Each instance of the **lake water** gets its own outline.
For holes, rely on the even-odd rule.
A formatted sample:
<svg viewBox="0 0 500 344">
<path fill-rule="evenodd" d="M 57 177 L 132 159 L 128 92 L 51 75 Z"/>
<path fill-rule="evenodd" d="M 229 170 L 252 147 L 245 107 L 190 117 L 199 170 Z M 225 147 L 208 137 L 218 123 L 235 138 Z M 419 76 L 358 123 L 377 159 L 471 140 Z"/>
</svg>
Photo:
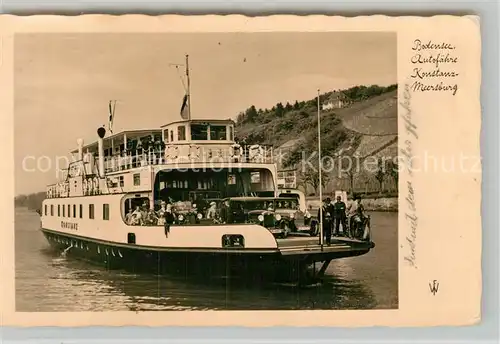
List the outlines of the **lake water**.
<svg viewBox="0 0 500 344">
<path fill-rule="evenodd" d="M 303 288 L 274 284 L 257 285 L 239 284 L 230 280 L 198 281 L 185 279 L 180 276 L 165 276 L 137 275 L 122 271 L 110 271 L 92 264 L 64 257 L 50 249 L 39 228 L 39 215 L 24 209 L 16 209 L 15 226 L 16 311 L 98 311 L 129 310 L 134 311 L 157 310 L 213 310 L 238 309 L 242 310 L 335 309 L 385 309 L 398 307 L 398 258 L 397 213 L 381 212 L 371 212 L 373 235 L 376 247 L 366 255 L 335 260 L 329 265 L 324 284 Z"/>
</svg>

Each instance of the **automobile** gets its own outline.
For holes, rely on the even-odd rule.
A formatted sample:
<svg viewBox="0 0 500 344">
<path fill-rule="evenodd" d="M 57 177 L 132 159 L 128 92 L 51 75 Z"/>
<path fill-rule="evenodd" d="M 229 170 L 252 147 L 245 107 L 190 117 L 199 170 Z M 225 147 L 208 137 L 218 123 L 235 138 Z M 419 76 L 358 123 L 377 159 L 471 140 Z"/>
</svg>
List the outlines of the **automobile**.
<svg viewBox="0 0 500 344">
<path fill-rule="evenodd" d="M 298 210 L 296 202 L 287 198 L 263 197 L 232 197 L 223 200 L 220 212 L 221 216 L 221 222 L 226 223 L 253 223 L 261 225 L 267 228 L 275 236 L 281 238 L 286 238 L 295 226 L 295 215 Z"/>
<path fill-rule="evenodd" d="M 297 204 L 297 210 L 294 215 L 294 221 L 292 229 L 292 232 L 309 232 L 311 224 L 312 216 L 308 210 L 306 205 L 306 201 L 305 194 L 301 191 L 297 189 L 283 188 L 279 189 L 278 196 L 280 198 L 286 198 L 290 200 L 294 200 Z"/>
</svg>

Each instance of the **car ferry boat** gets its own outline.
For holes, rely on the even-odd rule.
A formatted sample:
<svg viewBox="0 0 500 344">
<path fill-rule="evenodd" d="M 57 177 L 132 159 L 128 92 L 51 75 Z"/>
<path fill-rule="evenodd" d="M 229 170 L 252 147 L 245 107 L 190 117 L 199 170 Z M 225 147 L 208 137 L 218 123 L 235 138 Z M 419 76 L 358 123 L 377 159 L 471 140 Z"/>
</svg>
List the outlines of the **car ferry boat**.
<svg viewBox="0 0 500 344">
<path fill-rule="evenodd" d="M 365 254 L 374 246 L 371 241 L 339 239 L 330 246 L 321 246 L 316 238 L 281 238 L 292 227 L 289 222 L 268 225 L 267 214 L 278 220 L 285 215 L 277 211 L 276 202 L 285 203 L 289 198 L 277 198 L 283 192 L 277 186 L 277 172 L 273 157 L 272 147 L 260 146 L 241 147 L 234 141 L 234 122 L 230 120 L 185 120 L 168 124 L 157 130 L 134 130 L 106 136 L 105 127 L 99 128 L 97 141 L 86 146 L 79 138 L 74 161 L 69 164 L 62 181 L 49 187 L 41 211 L 41 230 L 50 244 L 68 254 L 103 263 L 109 267 L 125 268 L 133 271 L 148 270 L 163 274 L 168 268 L 210 271 L 222 270 L 225 274 L 238 272 L 264 274 L 278 269 L 301 270 L 315 262 L 323 262 L 327 265 L 333 259 Z M 235 221 L 224 219 L 223 213 L 229 204 L 238 204 L 244 212 L 245 205 L 252 204 L 249 213 L 258 211 L 258 205 L 273 202 L 274 210 L 254 216 L 257 222 L 246 216 Z"/>
<path fill-rule="evenodd" d="M 136 272 L 149 271 L 159 274 L 170 271 L 232 275 L 279 276 L 281 271 L 290 277 L 298 276 L 315 262 L 324 262 L 319 274 L 323 274 L 332 259 L 361 255 L 367 253 L 374 245 L 371 240 L 336 239 L 331 246 L 320 245 L 317 237 L 291 238 L 288 230 L 294 226 L 289 210 L 250 209 L 256 214 L 249 216 L 245 205 L 267 202 L 279 206 L 278 174 L 272 147 L 259 145 L 241 146 L 235 140 L 233 120 L 193 120 L 190 115 L 185 119 L 167 124 L 156 129 L 124 131 L 114 134 L 101 127 L 97 129 L 96 141 L 86 145 L 78 138 L 73 160 L 65 170 L 61 181 L 48 187 L 41 211 L 41 231 L 52 246 L 68 255 L 101 263 L 110 268 L 122 268 Z M 236 217 L 231 214 L 236 203 L 244 216 Z"/>
</svg>

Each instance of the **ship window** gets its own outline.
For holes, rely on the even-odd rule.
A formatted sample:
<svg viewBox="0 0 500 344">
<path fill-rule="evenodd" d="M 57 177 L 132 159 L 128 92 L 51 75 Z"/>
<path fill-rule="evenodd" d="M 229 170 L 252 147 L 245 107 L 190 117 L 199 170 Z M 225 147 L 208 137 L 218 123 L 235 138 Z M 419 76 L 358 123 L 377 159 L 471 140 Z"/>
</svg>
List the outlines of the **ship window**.
<svg viewBox="0 0 500 344">
<path fill-rule="evenodd" d="M 51 205 L 50 210 L 51 208 L 51 216 L 54 216 L 54 205 Z"/>
<path fill-rule="evenodd" d="M 66 209 L 64 205 L 62 205 L 62 216 L 65 217 L 65 209 Z"/>
<path fill-rule="evenodd" d="M 76 218 L 76 205 L 73 205 L 73 217 Z"/>
<path fill-rule="evenodd" d="M 60 205 L 58 205 L 58 212 L 57 210 L 58 214 L 57 216 L 60 217 L 61 214 L 60 209 Z"/>
<path fill-rule="evenodd" d="M 229 174 L 228 177 L 228 182 L 226 182 L 230 185 L 236 185 L 236 175 L 232 174 Z"/>
<path fill-rule="evenodd" d="M 229 126 L 229 136 L 230 134 L 229 140 L 233 141 L 234 140 L 233 127 L 234 126 Z"/>
<path fill-rule="evenodd" d="M 93 204 L 89 204 L 89 219 L 94 219 L 94 206 Z"/>
<path fill-rule="evenodd" d="M 83 206 L 81 203 L 79 206 L 79 210 L 80 214 L 79 214 L 80 216 L 78 217 L 82 218 L 83 216 Z"/>
<path fill-rule="evenodd" d="M 139 186 L 140 184 L 140 174 L 138 173 L 136 174 L 134 174 L 133 177 L 134 182 L 134 186 Z"/>
<path fill-rule="evenodd" d="M 124 187 L 124 176 L 119 176 L 119 183 L 120 187 Z"/>
<path fill-rule="evenodd" d="M 103 220 L 109 220 L 109 204 L 103 204 Z"/>
<path fill-rule="evenodd" d="M 196 125 L 191 125 L 191 139 L 194 140 L 208 140 L 208 126 L 206 125 L 198 124 Z"/>
<path fill-rule="evenodd" d="M 227 134 L 226 130 L 226 126 L 210 126 L 210 140 L 227 140 L 227 138 L 226 134 Z"/>
<path fill-rule="evenodd" d="M 71 217 L 70 209 L 70 205 L 68 203 L 67 208 L 67 216 L 70 217 Z"/>
<path fill-rule="evenodd" d="M 46 204 L 44 207 L 44 212 L 46 217 L 48 214 L 48 209 L 47 211 L 48 208 Z"/>
<path fill-rule="evenodd" d="M 170 130 L 170 142 L 173 142 L 174 141 L 173 130 Z"/>
<path fill-rule="evenodd" d="M 178 141 L 181 141 L 186 140 L 186 127 L 184 126 L 178 126 Z"/>
<path fill-rule="evenodd" d="M 164 140 L 168 143 L 169 141 L 168 130 L 164 131 L 166 130 L 163 131 Z"/>
<path fill-rule="evenodd" d="M 251 183 L 253 184 L 257 184 L 260 183 L 260 172 L 252 172 L 250 175 L 251 179 Z"/>
</svg>

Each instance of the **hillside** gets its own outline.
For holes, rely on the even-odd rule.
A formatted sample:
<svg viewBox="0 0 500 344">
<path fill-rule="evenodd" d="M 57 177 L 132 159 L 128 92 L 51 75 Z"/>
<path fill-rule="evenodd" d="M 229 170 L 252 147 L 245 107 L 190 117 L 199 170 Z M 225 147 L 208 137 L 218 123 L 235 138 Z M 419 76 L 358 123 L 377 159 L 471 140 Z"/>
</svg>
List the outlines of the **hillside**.
<svg viewBox="0 0 500 344">
<path fill-rule="evenodd" d="M 323 156 L 334 157 L 338 156 L 349 157 L 358 156 L 361 163 L 368 157 L 378 157 L 391 158 L 397 156 L 397 85 L 385 88 L 377 86 L 363 87 L 363 86 L 341 91 L 333 91 L 320 96 L 320 103 L 323 108 L 321 112 L 321 150 Z M 257 143 L 274 145 L 276 154 L 283 158 L 278 163 L 280 169 L 295 168 L 301 160 L 304 152 L 308 158 L 311 153 L 317 151 L 317 99 L 284 105 L 278 104 L 271 109 L 261 110 L 248 109 L 238 117 L 236 130 L 238 138 L 249 144 Z M 337 169 L 330 168 L 331 173 L 324 176 L 326 192 L 341 189 L 363 192 L 396 191 L 397 185 L 397 175 L 385 170 L 383 177 L 380 172 L 368 172 L 362 168 L 352 174 L 339 172 L 338 167 L 341 161 L 336 158 Z M 318 184 L 317 177 L 299 172 L 300 185 L 309 192 L 316 191 Z M 342 95 L 342 108 L 325 108 L 325 103 L 332 102 L 331 98 L 339 99 L 338 94 Z M 382 188 L 376 174 L 384 184 Z M 370 89 L 376 90 L 370 94 Z M 364 90 L 364 94 L 358 90 Z"/>
<path fill-rule="evenodd" d="M 397 157 L 397 85 L 382 87 L 376 86 L 359 86 L 344 90 L 333 91 L 320 95 L 320 104 L 324 106 L 337 101 L 340 94 L 343 104 L 343 108 L 329 108 L 321 111 L 322 155 L 332 157 L 337 155 L 350 157 L 359 156 L 361 161 L 367 157 Z M 317 98 L 306 101 L 297 101 L 292 104 L 277 104 L 270 109 L 257 109 L 253 106 L 238 115 L 236 133 L 238 142 L 244 140 L 246 144 L 266 144 L 275 146 L 275 154 L 284 157 L 278 163 L 280 169 L 293 168 L 301 160 L 303 151 L 307 156 L 317 150 Z M 348 174 L 335 171 L 323 175 L 325 192 L 341 189 L 367 193 L 379 192 L 381 188 L 376 173 L 364 171 Z M 14 206 L 36 210 L 40 209 L 46 192 L 33 193 L 35 194 L 16 196 Z M 318 185 L 317 175 L 299 173 L 299 185 L 309 193 L 314 193 Z M 387 171 L 383 177 L 384 183 L 384 191 L 397 191 L 397 174 Z M 317 160 L 311 160 L 317 164 Z"/>
</svg>

